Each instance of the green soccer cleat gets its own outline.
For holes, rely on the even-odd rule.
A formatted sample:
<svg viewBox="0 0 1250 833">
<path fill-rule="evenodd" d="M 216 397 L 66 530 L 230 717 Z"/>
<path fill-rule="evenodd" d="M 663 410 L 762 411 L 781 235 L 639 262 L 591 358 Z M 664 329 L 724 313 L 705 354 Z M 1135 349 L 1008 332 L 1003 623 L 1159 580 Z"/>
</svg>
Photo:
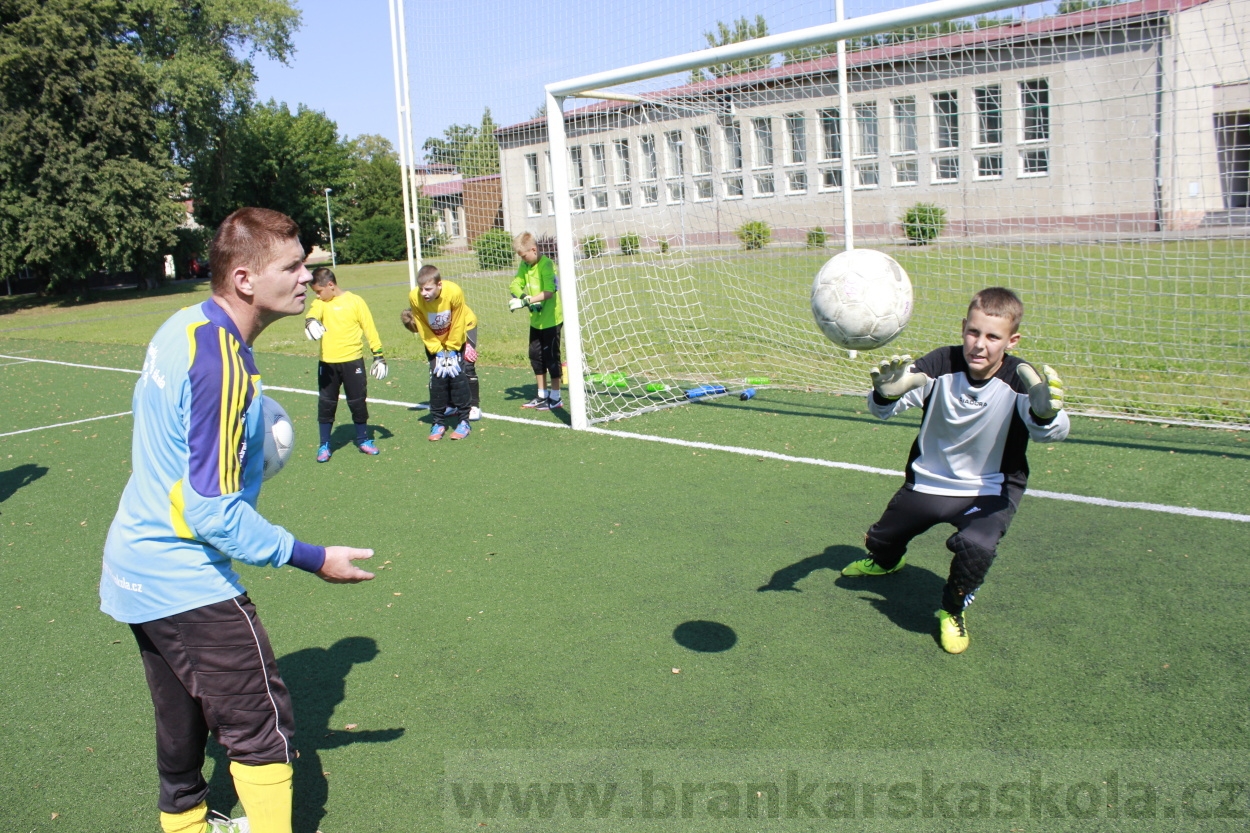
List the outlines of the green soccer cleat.
<svg viewBox="0 0 1250 833">
<path fill-rule="evenodd" d="M 940 642 L 943 649 L 947 652 L 953 654 L 959 654 L 966 650 L 970 641 L 964 620 L 964 613 L 952 614 L 943 609 L 936 613 L 939 620 Z"/>
<path fill-rule="evenodd" d="M 852 562 L 841 569 L 841 576 L 848 577 L 883 576 L 902 570 L 905 565 L 905 557 L 900 559 L 897 565 L 889 570 L 878 565 L 872 557 L 869 557 Z"/>
</svg>

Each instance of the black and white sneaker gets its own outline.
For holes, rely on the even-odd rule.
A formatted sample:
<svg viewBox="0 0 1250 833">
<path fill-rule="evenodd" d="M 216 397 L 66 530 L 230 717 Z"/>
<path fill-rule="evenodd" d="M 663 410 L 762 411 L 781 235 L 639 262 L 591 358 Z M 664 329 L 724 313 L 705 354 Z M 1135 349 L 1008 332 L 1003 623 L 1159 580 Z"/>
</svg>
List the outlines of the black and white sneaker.
<svg viewBox="0 0 1250 833">
<path fill-rule="evenodd" d="M 520 406 L 523 408 L 530 409 L 547 409 L 546 404 L 546 397 L 538 397 Z"/>
<path fill-rule="evenodd" d="M 562 408 L 562 399 L 551 399 L 549 398 L 542 401 L 542 403 L 536 406 L 536 410 L 543 411 L 550 411 L 558 408 Z"/>
</svg>

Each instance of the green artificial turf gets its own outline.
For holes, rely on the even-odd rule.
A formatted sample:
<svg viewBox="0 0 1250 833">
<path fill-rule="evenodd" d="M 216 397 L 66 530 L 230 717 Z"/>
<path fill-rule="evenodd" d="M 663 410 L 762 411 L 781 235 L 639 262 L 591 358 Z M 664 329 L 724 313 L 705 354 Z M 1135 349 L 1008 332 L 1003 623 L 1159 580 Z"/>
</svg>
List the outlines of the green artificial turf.
<svg viewBox="0 0 1250 833">
<path fill-rule="evenodd" d="M 315 396 L 274 390 L 297 427 L 296 455 L 261 494 L 260 511 L 307 541 L 373 547 L 376 580 L 357 586 L 331 586 L 291 568 L 240 570 L 270 634 L 297 711 L 296 832 L 364 831 L 931 830 L 1243 830 L 1250 806 L 1244 790 L 1222 805 L 1223 785 L 1249 782 L 1250 682 L 1247 659 L 1250 524 L 1027 496 L 968 619 L 973 644 L 964 656 L 946 656 L 936 643 L 933 615 L 949 561 L 941 528 L 914 541 L 905 571 L 880 580 L 839 578 L 838 568 L 863 555 L 862 537 L 902 478 L 817 465 L 806 458 L 901 471 L 917 424 L 914 414 L 883 424 L 867 415 L 862 398 L 764 389 L 752 400 L 718 399 L 606 425 L 610 432 L 571 432 L 562 414 L 521 411 L 534 389 L 529 369 L 498 360 L 481 364 L 484 418 L 466 441 L 427 443 L 428 412 L 401 404 L 370 407 L 380 457 L 355 452 L 342 407 L 333 459 L 316 464 Z M 102 541 L 129 472 L 130 418 L 116 417 L 0 437 L 0 571 L 8 589 L 1 610 L 0 831 L 157 831 L 151 705 L 130 631 L 97 611 Z M 1250 514 L 1247 433 L 1076 418 L 1068 442 L 1031 448 L 1032 488 L 1056 493 Z M 185 295 L 13 313 L 0 326 L 46 314 L 87 323 L 0 333 L 0 354 L 133 370 L 161 314 L 189 302 Z M 128 411 L 134 373 L 0 359 L 0 434 Z M 267 332 L 258 359 L 267 386 L 313 390 L 316 355 L 290 320 Z M 426 363 L 401 352 L 397 335 L 391 376 L 369 393 L 399 403 L 425 402 Z M 211 806 L 228 811 L 236 801 L 216 746 L 210 756 Z M 610 431 L 759 450 L 758 454 L 665 444 Z M 509 344 L 511 319 L 499 312 L 487 343 Z"/>
</svg>

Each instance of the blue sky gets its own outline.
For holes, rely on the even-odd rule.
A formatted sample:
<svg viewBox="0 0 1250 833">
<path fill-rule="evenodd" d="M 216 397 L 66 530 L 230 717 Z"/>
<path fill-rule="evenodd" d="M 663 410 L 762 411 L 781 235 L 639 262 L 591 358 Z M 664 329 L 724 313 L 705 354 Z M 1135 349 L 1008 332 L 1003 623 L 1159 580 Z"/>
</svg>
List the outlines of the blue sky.
<svg viewBox="0 0 1250 833">
<path fill-rule="evenodd" d="M 690 0 L 629 0 L 593 4 L 568 0 L 405 0 L 415 145 L 419 148 L 425 138 L 439 135 L 453 123 L 478 123 L 486 106 L 498 124 L 505 125 L 529 119 L 543 101 L 543 84 L 706 47 L 703 33 L 714 29 L 717 22 L 764 14 L 771 34 L 834 21 L 834 0 Z M 398 135 L 387 0 L 295 0 L 304 21 L 295 35 L 296 52 L 288 67 L 257 56 L 257 98 L 310 106 L 335 120 L 342 135 L 379 134 L 395 142 Z M 899 0 L 846 0 L 847 17 L 913 4 Z"/>
</svg>

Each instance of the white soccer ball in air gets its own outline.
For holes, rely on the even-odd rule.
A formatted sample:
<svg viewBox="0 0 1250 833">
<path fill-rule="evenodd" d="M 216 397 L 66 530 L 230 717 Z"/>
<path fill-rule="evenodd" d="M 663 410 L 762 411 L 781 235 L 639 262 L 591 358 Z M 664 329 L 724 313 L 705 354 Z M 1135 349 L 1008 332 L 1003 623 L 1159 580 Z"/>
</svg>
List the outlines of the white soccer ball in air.
<svg viewBox="0 0 1250 833">
<path fill-rule="evenodd" d="M 900 264 L 887 254 L 869 249 L 855 249 L 835 255 L 821 267 L 814 280 L 811 295 L 811 308 L 816 321 L 824 335 L 836 344 L 849 350 L 872 350 L 887 344 L 900 334 L 909 321 L 913 306 L 912 286 L 908 276 Z"/>
<path fill-rule="evenodd" d="M 293 425 L 287 413 L 279 403 L 270 397 L 262 396 L 262 410 L 265 430 L 264 439 L 264 459 L 263 478 L 267 480 L 275 475 L 284 467 L 292 452 L 295 441 L 295 437 Z"/>
</svg>

